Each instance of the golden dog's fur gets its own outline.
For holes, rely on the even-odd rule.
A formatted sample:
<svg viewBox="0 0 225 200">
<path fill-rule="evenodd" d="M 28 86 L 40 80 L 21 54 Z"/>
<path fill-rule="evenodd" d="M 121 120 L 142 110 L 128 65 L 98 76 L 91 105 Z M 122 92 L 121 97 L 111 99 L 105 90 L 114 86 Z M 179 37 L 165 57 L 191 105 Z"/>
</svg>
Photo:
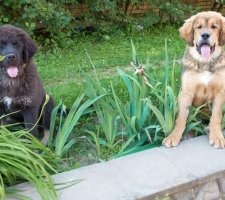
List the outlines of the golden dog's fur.
<svg viewBox="0 0 225 200">
<path fill-rule="evenodd" d="M 209 125 L 209 143 L 217 148 L 225 148 L 225 140 L 221 129 L 222 113 L 222 107 L 225 101 L 225 53 L 223 47 L 225 43 L 225 18 L 220 13 L 209 11 L 199 13 L 186 20 L 184 24 L 179 30 L 182 37 L 188 45 L 184 56 L 182 60 L 183 71 L 182 78 L 182 84 L 178 102 L 179 106 L 179 110 L 175 125 L 173 130 L 168 137 L 164 139 L 163 144 L 167 147 L 177 146 L 182 137 L 189 111 L 190 105 L 198 106 L 208 102 L 212 102 L 212 112 Z"/>
</svg>

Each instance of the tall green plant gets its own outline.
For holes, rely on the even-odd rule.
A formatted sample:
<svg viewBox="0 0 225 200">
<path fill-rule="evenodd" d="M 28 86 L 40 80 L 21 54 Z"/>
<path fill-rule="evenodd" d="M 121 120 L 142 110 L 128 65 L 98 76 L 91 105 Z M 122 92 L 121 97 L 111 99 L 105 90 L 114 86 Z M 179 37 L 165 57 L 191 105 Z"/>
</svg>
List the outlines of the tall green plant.
<svg viewBox="0 0 225 200">
<path fill-rule="evenodd" d="M 98 77 L 93 78 L 84 73 L 85 82 L 86 86 L 85 92 L 87 96 L 91 99 L 95 98 L 101 95 L 104 95 L 104 97 L 100 99 L 93 104 L 94 109 L 94 113 L 96 113 L 98 120 L 97 124 L 95 126 L 95 131 L 86 130 L 91 135 L 94 140 L 96 146 L 98 158 L 101 159 L 109 156 L 110 155 L 114 154 L 118 146 L 121 142 L 119 138 L 123 138 L 121 136 L 121 132 L 119 128 L 121 125 L 120 119 L 116 110 L 115 103 L 112 97 L 107 91 L 101 84 L 98 78 Z"/>
<path fill-rule="evenodd" d="M 158 130 L 158 126 L 151 124 L 151 114 L 149 108 L 144 100 L 149 93 L 148 90 L 149 89 L 145 79 L 141 76 L 134 75 L 130 75 L 119 69 L 117 71 L 124 84 L 125 89 L 129 96 L 129 97 L 125 102 L 116 93 L 113 85 L 111 82 L 111 91 L 107 91 L 101 84 L 96 74 L 96 78 L 92 78 L 86 74 L 84 74 L 86 86 L 86 95 L 90 98 L 95 98 L 100 95 L 106 94 L 106 96 L 93 104 L 96 113 L 98 118 L 98 124 L 95 132 L 93 131 L 88 131 L 92 136 L 96 145 L 98 156 L 101 157 L 103 148 L 106 148 L 108 152 L 107 155 L 120 155 L 136 151 L 141 146 L 146 143 L 155 141 L 156 137 L 152 137 Z M 133 61 L 138 68 L 140 67 L 138 61 L 135 48 L 132 41 L 132 53 Z M 93 62 L 91 61 L 93 67 L 96 72 Z"/>
<path fill-rule="evenodd" d="M 160 97 L 161 98 L 157 100 L 160 102 L 158 106 L 157 107 L 153 105 L 153 103 L 150 99 L 146 99 L 146 102 L 150 109 L 155 115 L 157 119 L 157 123 L 161 125 L 164 135 L 165 133 L 164 137 L 169 136 L 167 135 L 171 132 L 175 122 L 175 120 L 177 109 L 177 104 L 176 97 L 171 87 L 170 86 L 166 86 L 164 93 L 156 97 Z"/>
<path fill-rule="evenodd" d="M 56 199 L 56 193 L 53 182 L 50 176 L 49 172 L 52 172 L 56 173 L 57 163 L 53 154 L 50 150 L 45 147 L 41 142 L 26 132 L 24 131 L 11 132 L 4 127 L 2 125 L 0 128 L 0 198 L 4 200 L 6 197 L 6 193 L 10 194 L 17 197 L 22 197 L 17 194 L 15 190 L 6 187 L 18 183 L 18 180 L 25 180 L 30 182 L 37 190 L 43 199 L 49 200 L 50 199 Z"/>
<path fill-rule="evenodd" d="M 118 69 L 118 71 L 117 69 L 119 75 L 122 79 L 125 85 L 129 95 L 129 99 L 124 105 L 122 102 L 118 96 L 117 96 L 113 87 L 112 88 L 112 92 L 114 99 L 116 103 L 116 107 L 120 115 L 121 119 L 122 120 L 128 135 L 137 135 L 140 139 L 140 131 L 147 127 L 146 124 L 149 124 L 150 119 L 149 114 L 149 109 L 148 107 L 143 100 L 148 95 L 147 88 L 142 79 L 141 81 L 138 76 L 134 77 L 136 76 L 133 77 Z"/>
<path fill-rule="evenodd" d="M 68 114 L 66 114 L 65 105 L 63 105 L 62 100 L 53 110 L 51 116 L 50 131 L 50 135 L 48 143 L 49 146 L 54 149 L 56 156 L 61 157 L 76 143 L 76 139 L 74 138 L 70 138 L 73 132 L 74 128 L 85 111 L 94 103 L 98 100 L 104 95 L 99 96 L 93 99 L 89 99 L 85 101 L 84 100 L 85 94 L 81 94 L 75 101 L 70 110 Z M 57 121 L 59 121 L 58 127 L 55 125 L 57 125 Z M 53 136 L 55 132 L 55 139 L 53 139 Z M 59 112 L 59 118 L 57 115 Z M 65 119 L 64 115 L 66 115 Z"/>
<path fill-rule="evenodd" d="M 161 127 L 164 135 L 163 137 L 167 137 L 168 135 L 172 130 L 175 123 L 176 118 L 176 114 L 178 110 L 176 91 L 175 78 L 175 74 L 174 61 L 172 69 L 170 69 L 170 64 L 169 60 L 167 44 L 167 40 L 165 40 L 165 59 L 163 73 L 163 83 L 156 84 L 155 88 L 152 92 L 152 96 L 150 99 L 146 99 L 146 102 L 150 109 L 154 114 L 156 118 L 156 122 L 154 123 L 158 123 Z M 203 133 L 203 130 L 197 116 L 201 111 L 201 107 L 197 108 L 191 107 L 190 110 L 189 118 L 188 118 L 186 127 L 185 132 L 189 132 L 190 130 L 194 130 L 198 133 Z"/>
<path fill-rule="evenodd" d="M 135 76 L 133 77 L 127 74 L 120 70 L 118 70 L 118 73 L 123 80 L 127 90 L 129 94 L 129 100 L 125 103 L 122 102 L 120 98 L 116 94 L 114 89 L 112 85 L 112 92 L 116 107 L 117 110 L 124 128 L 124 134 L 127 139 L 122 145 L 119 151 L 117 156 L 120 156 L 139 151 L 141 147 L 145 146 L 149 146 L 148 143 L 156 142 L 158 138 L 155 137 L 159 129 L 158 125 L 152 124 L 152 115 L 148 106 L 144 100 L 147 96 L 147 86 L 145 85 L 144 80 L 140 80 L 139 77 Z"/>
<path fill-rule="evenodd" d="M 185 3 L 179 0 L 172 0 L 168 1 L 162 0 L 147 0 L 152 7 L 155 8 L 159 9 L 159 13 L 160 21 L 158 22 L 163 22 L 168 21 L 172 23 L 178 23 L 183 21 L 184 19 L 183 17 L 188 14 L 193 14 L 200 10 L 198 7 L 194 7 L 191 5 L 187 3 Z"/>
</svg>

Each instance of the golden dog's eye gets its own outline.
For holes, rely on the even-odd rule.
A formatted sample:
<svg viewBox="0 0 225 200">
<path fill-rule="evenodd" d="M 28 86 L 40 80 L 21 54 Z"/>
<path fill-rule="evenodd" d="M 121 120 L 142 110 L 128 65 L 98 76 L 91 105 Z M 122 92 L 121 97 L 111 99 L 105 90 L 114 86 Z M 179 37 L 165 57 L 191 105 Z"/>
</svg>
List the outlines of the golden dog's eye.
<svg viewBox="0 0 225 200">
<path fill-rule="evenodd" d="M 195 28 L 200 29 L 203 27 L 200 25 Z"/>
<path fill-rule="evenodd" d="M 214 25 L 211 26 L 212 29 L 216 29 L 217 27 Z"/>
</svg>

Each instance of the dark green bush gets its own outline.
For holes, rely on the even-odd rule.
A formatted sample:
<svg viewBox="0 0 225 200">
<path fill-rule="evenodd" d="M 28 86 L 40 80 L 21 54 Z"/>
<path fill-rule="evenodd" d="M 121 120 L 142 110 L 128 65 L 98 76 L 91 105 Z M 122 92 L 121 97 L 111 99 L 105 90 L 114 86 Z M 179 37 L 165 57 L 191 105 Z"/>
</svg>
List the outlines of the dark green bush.
<svg viewBox="0 0 225 200">
<path fill-rule="evenodd" d="M 153 25 L 164 22 L 178 23 L 181 22 L 186 15 L 195 11 L 192 6 L 182 3 L 178 0 L 172 0 L 168 1 L 162 0 L 146 0 L 152 6 L 146 13 L 135 17 L 132 12 L 135 7 L 139 7 L 143 4 L 143 0 L 78 0 L 61 0 L 57 1 L 51 0 L 41 0 L 37 1 L 33 0 L 9 0 L 7 1 L 1 1 L 0 8 L 0 24 L 10 23 L 16 25 L 25 29 L 34 36 L 37 36 L 42 45 L 51 44 L 67 46 L 74 44 L 74 42 L 70 40 L 76 34 L 80 32 L 83 33 L 96 31 L 94 32 L 106 39 L 110 38 L 109 35 L 113 33 L 123 32 L 140 31 L 144 28 L 147 28 Z M 72 16 L 70 9 L 77 3 L 87 4 L 89 8 L 89 12 L 81 13 L 81 16 L 77 17 Z"/>
<path fill-rule="evenodd" d="M 139 30 L 145 27 L 149 27 L 156 24 L 161 23 L 167 22 L 176 23 L 181 23 L 184 19 L 187 14 L 191 14 L 197 11 L 197 9 L 193 7 L 178 0 L 164 1 L 166 0 L 147 0 L 151 7 L 146 13 L 134 16 L 132 12 L 134 8 L 142 5 L 144 1 L 142 0 L 117 0 L 113 1 L 109 0 L 83 0 L 82 3 L 87 3 L 90 9 L 90 13 L 86 14 L 85 20 L 97 27 L 101 31 L 99 32 L 108 33 L 115 32 L 115 30 L 126 30 L 130 31 L 135 30 Z M 157 11 L 152 12 L 156 9 Z"/>
<path fill-rule="evenodd" d="M 181 23 L 186 17 L 189 13 L 189 15 L 194 13 L 198 11 L 200 9 L 184 3 L 179 0 L 172 0 L 164 2 L 166 1 L 164 0 L 148 0 L 148 1 L 152 7 L 159 10 L 159 22 L 164 22 L 168 21 L 171 23 Z"/>
<path fill-rule="evenodd" d="M 68 1 L 55 1 L 41 0 L 37 1 L 33 0 L 17 0 L 19 1 L 11 0 L 6 1 L 1 1 L 0 8 L 0 23 L 4 24 L 8 23 L 16 25 L 25 29 L 31 34 L 37 33 L 37 35 L 44 34 L 45 38 L 51 38 L 53 42 L 54 39 L 59 41 L 62 37 L 68 36 L 71 24 L 73 18 L 69 11 L 65 9 L 65 4 Z M 48 40 L 45 41 L 48 42 Z"/>
</svg>

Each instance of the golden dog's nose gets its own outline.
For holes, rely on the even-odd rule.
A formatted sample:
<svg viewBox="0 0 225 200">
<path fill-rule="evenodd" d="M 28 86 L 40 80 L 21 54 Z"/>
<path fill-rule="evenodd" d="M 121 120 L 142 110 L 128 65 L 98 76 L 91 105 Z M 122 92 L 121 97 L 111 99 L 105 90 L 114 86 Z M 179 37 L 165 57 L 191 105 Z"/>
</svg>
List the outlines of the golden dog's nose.
<svg viewBox="0 0 225 200">
<path fill-rule="evenodd" d="M 210 37 L 210 33 L 208 32 L 204 32 L 201 34 L 201 38 L 204 40 L 206 40 Z"/>
</svg>

